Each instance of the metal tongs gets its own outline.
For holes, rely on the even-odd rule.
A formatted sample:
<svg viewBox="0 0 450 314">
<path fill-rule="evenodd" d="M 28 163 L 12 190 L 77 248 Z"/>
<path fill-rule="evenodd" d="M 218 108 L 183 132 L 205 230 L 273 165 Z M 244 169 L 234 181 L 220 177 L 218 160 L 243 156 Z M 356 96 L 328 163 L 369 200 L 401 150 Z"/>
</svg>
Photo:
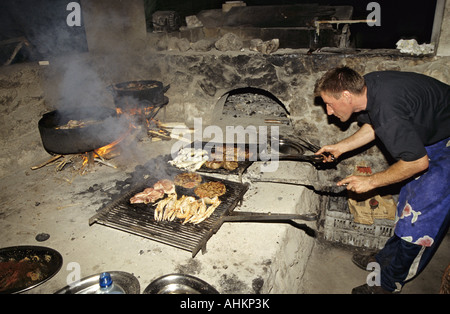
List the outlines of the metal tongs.
<svg viewBox="0 0 450 314">
<path fill-rule="evenodd" d="M 241 222 L 260 221 L 278 221 L 295 220 L 312 221 L 316 221 L 318 218 L 317 214 L 290 214 L 266 213 L 259 213 L 243 211 L 234 211 L 227 215 L 222 218 L 222 219 L 229 222 L 233 221 L 237 222 L 237 221 Z"/>
<path fill-rule="evenodd" d="M 279 157 L 280 160 L 288 160 L 305 161 L 310 162 L 314 164 L 322 163 L 325 157 L 324 155 L 304 155 L 280 154 Z"/>
</svg>

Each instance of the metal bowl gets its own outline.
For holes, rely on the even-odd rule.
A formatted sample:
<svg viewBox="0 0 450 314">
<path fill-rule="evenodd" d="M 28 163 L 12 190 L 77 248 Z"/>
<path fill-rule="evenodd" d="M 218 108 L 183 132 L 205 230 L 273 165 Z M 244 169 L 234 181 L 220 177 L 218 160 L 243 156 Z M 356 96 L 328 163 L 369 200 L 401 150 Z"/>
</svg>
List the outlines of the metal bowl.
<svg viewBox="0 0 450 314">
<path fill-rule="evenodd" d="M 63 263 L 63 259 L 60 253 L 51 248 L 38 246 L 15 246 L 0 249 L 0 276 L 1 280 L 0 289 L 0 293 L 5 294 L 9 294 L 20 293 L 31 289 L 45 282 L 54 276 L 60 269 Z"/>
<path fill-rule="evenodd" d="M 94 294 L 99 288 L 99 283 L 100 273 L 98 274 L 86 277 L 55 292 L 55 294 Z M 119 286 L 124 290 L 126 294 L 140 294 L 140 286 L 139 282 L 135 276 L 126 272 L 116 271 L 109 271 L 109 272 L 114 283 Z"/>
<path fill-rule="evenodd" d="M 170 274 L 161 277 L 157 279 L 150 283 L 144 291 L 144 294 L 219 294 L 217 290 L 210 285 L 204 281 L 196 277 L 184 274 Z"/>
</svg>

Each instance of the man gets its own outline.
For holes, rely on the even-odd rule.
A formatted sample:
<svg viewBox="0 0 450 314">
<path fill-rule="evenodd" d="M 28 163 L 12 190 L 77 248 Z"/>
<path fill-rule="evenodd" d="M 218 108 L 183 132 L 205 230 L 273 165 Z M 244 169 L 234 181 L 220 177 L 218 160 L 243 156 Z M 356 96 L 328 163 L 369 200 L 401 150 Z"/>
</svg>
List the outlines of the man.
<svg viewBox="0 0 450 314">
<path fill-rule="evenodd" d="M 352 293 L 386 293 L 399 292 L 404 284 L 415 277 L 424 269 L 447 232 L 450 218 L 450 90 L 448 85 L 425 75 L 414 73 L 391 71 L 375 72 L 362 76 L 347 66 L 328 71 L 316 84 L 316 95 L 321 96 L 326 106 L 327 114 L 336 116 L 343 122 L 348 121 L 353 114 L 358 114 L 357 120 L 362 124 L 360 129 L 349 137 L 335 144 L 323 146 L 316 154 L 331 153 L 324 158 L 327 162 L 372 141 L 377 137 L 396 161 L 385 170 L 368 176 L 351 175 L 337 183 L 338 186 L 346 185 L 348 189 L 359 194 L 381 187 L 397 183 L 403 184 L 399 194 L 394 235 L 377 254 L 367 256 L 355 255 L 352 260 L 364 270 L 369 262 L 376 261 L 380 265 L 381 286 L 370 286 L 366 284 L 353 289 Z"/>
</svg>

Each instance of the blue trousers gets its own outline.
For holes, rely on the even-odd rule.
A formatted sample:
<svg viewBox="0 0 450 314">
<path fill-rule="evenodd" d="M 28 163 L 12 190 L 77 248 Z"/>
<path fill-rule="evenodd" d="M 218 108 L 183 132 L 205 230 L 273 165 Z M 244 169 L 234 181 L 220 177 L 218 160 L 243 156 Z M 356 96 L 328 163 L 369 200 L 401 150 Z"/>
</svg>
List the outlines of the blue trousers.
<svg viewBox="0 0 450 314">
<path fill-rule="evenodd" d="M 380 266 L 381 286 L 385 290 L 393 292 L 398 292 L 402 290 L 403 285 L 420 274 L 432 258 L 448 231 L 450 223 L 450 212 L 446 217 L 434 241 L 433 245 L 428 247 L 419 245 L 406 241 L 395 235 L 388 240 L 382 250 L 375 257 Z"/>
</svg>

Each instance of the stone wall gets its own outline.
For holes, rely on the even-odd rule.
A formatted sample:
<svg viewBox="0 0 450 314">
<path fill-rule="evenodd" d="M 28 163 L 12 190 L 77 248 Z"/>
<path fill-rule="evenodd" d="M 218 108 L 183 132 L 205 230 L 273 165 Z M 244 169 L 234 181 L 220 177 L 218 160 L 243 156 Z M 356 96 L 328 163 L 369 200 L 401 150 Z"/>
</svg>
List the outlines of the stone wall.
<svg viewBox="0 0 450 314">
<path fill-rule="evenodd" d="M 319 54 L 309 55 L 292 51 L 287 51 L 269 55 L 250 52 L 232 52 L 220 53 L 216 51 L 205 53 L 188 52 L 183 53 L 169 52 L 133 56 L 124 61 L 115 57 L 102 57 L 102 74 L 104 79 L 117 82 L 135 79 L 155 79 L 171 86 L 166 94 L 170 100 L 167 110 L 167 118 L 174 120 L 183 119 L 191 124 L 194 117 L 202 117 L 206 123 L 212 123 L 216 117 L 211 115 L 220 97 L 233 90 L 246 87 L 253 87 L 268 91 L 281 101 L 289 111 L 296 130 L 307 135 L 317 135 L 319 132 L 326 132 L 331 127 L 324 114 L 324 109 L 314 103 L 313 91 L 315 81 L 327 70 L 333 67 L 343 65 L 351 66 L 363 74 L 378 70 L 405 70 L 417 65 L 431 62 L 432 58 L 422 58 L 401 56 L 396 53 L 376 54 Z M 325 136 L 334 134 L 336 130 L 332 127 L 329 134 L 323 133 Z"/>
<path fill-rule="evenodd" d="M 441 6 L 440 5 L 444 6 L 443 12 L 442 21 L 438 43 L 437 52 L 436 52 L 438 56 L 450 56 L 450 1 L 440 0 L 437 2 L 437 6 Z"/>
<path fill-rule="evenodd" d="M 223 52 L 213 51 L 205 53 L 187 51 L 183 53 L 175 52 L 131 54 L 124 56 L 106 55 L 89 57 L 86 61 L 92 67 L 96 67 L 100 77 L 106 83 L 140 79 L 155 79 L 171 86 L 166 94 L 170 100 L 167 110 L 167 118 L 173 120 L 184 120 L 191 124 L 194 117 L 202 117 L 206 123 L 212 123 L 215 118 L 212 114 L 218 100 L 223 95 L 233 90 L 245 87 L 259 88 L 270 92 L 282 102 L 288 110 L 297 132 L 317 136 L 318 132 L 326 137 L 335 133 L 336 129 L 332 127 L 324 114 L 324 109 L 314 103 L 313 90 L 315 81 L 327 70 L 333 67 L 343 65 L 351 66 L 363 74 L 378 70 L 403 70 L 426 63 L 433 62 L 433 58 L 403 56 L 393 51 L 386 53 L 330 54 L 322 53 L 310 55 L 301 52 L 289 50 L 267 55 L 249 51 L 237 52 Z"/>
</svg>

